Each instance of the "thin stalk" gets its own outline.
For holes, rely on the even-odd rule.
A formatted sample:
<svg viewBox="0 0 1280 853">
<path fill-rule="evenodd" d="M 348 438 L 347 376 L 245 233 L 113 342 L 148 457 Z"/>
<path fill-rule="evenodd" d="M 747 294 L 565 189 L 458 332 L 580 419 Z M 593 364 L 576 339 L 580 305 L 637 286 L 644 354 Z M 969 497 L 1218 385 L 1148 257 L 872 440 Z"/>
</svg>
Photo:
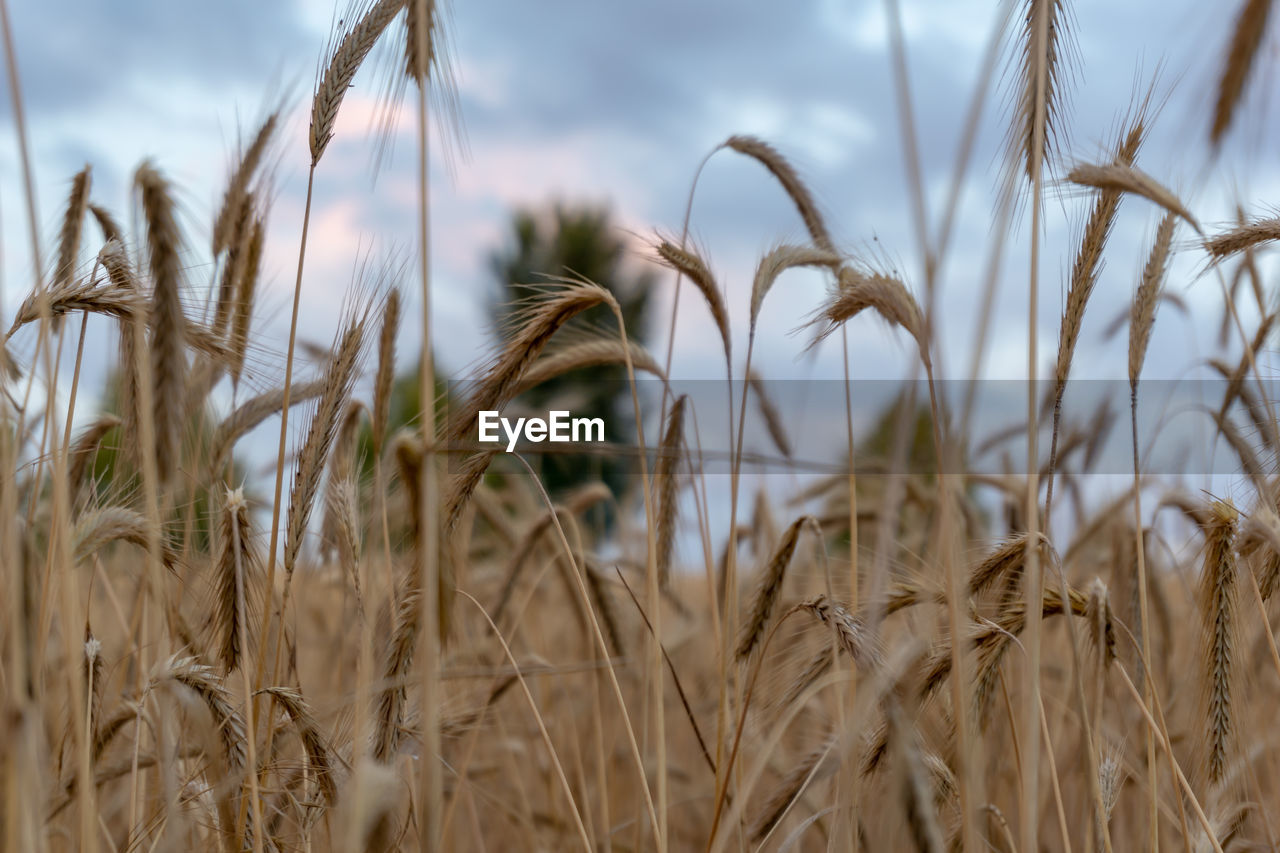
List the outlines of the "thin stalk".
<svg viewBox="0 0 1280 853">
<path fill-rule="evenodd" d="M 438 512 L 438 458 L 436 447 L 435 381 L 431 330 L 428 70 L 430 26 L 434 5 L 426 0 L 409 0 L 416 4 L 415 31 L 407 35 L 415 42 L 415 82 L 417 93 L 419 264 L 422 332 L 419 397 L 421 406 L 424 459 L 420 477 L 420 567 L 421 610 L 418 659 L 423 662 L 421 716 L 423 756 L 420 766 L 420 815 L 419 847 L 422 853 L 434 853 L 441 849 L 441 818 L 443 814 L 443 780 L 441 771 L 440 698 L 441 613 L 440 608 L 440 534 Z"/>
<path fill-rule="evenodd" d="M 1027 365 L 1027 484 L 1025 502 L 1027 529 L 1026 576 L 1026 691 L 1024 717 L 1025 747 L 1022 783 L 1021 848 L 1027 851 L 1038 849 L 1038 799 L 1040 736 L 1038 716 L 1041 700 L 1040 681 L 1042 609 L 1041 604 L 1043 583 L 1039 555 L 1037 372 L 1038 338 L 1038 278 L 1043 182 L 1043 155 L 1046 142 L 1047 104 L 1047 70 L 1045 66 L 1048 41 L 1048 14 L 1036 15 L 1037 21 L 1030 48 L 1037 64 L 1032 122 L 1031 156 L 1032 204 L 1030 242 Z M 1051 0 L 1032 0 L 1036 2 L 1055 2 Z"/>
<path fill-rule="evenodd" d="M 1128 674 L 1117 662 L 1116 669 L 1139 710 L 1148 728 L 1159 740 L 1160 745 L 1170 758 L 1174 774 L 1194 812 L 1198 821 L 1215 853 L 1223 853 L 1223 849 L 1217 840 L 1216 833 L 1178 763 L 1174 758 L 1171 746 L 1160 727 L 1154 719 Z"/>
<path fill-rule="evenodd" d="M 587 853 L 591 853 L 594 849 L 584 825 L 581 812 L 573 795 L 572 790 L 532 693 L 507 642 L 480 603 L 468 593 L 460 590 L 459 594 L 474 604 L 480 612 L 498 640 L 515 673 L 516 679 L 532 711 L 540 733 L 550 756 L 556 776 L 560 784 L 563 793 L 570 805 L 574 822 L 574 827 Z"/>
<path fill-rule="evenodd" d="M 280 426 L 265 585 L 268 603 L 274 599 L 276 567 L 279 543 L 279 536 L 292 381 L 302 280 L 312 204 L 316 165 L 313 161 L 309 169 L 304 211 L 291 313 L 290 330 L 286 354 Z M 259 692 L 263 686 L 265 656 L 272 625 L 272 606 L 264 607 L 255 666 L 253 705 L 253 718 L 258 721 Z M 284 602 L 282 602 L 279 621 L 275 633 L 275 650 L 271 671 L 271 683 L 276 683 L 285 628 Z M 265 753 L 270 755 L 274 738 L 274 727 L 268 724 Z M 241 802 L 237 822 L 244 823 L 246 804 Z M 252 739 L 258 734 L 251 729 L 247 735 Z M 274 699 L 268 699 L 268 705 L 273 706 Z M 256 773 L 257 768 L 251 768 L 249 772 Z"/>
<path fill-rule="evenodd" d="M 1148 589 L 1140 491 L 1140 466 L 1137 421 L 1138 396 L 1136 383 L 1131 389 L 1131 431 L 1133 456 L 1134 496 L 1134 523 L 1140 611 L 1142 652 L 1145 661 L 1152 661 L 1149 621 Z M 1148 769 L 1148 785 L 1150 794 L 1149 831 L 1149 841 L 1152 849 L 1158 849 L 1159 800 L 1155 764 L 1155 738 L 1149 729 L 1145 737 Z M 1142 693 L 1144 702 L 1151 702 L 1152 672 L 1144 667 L 1143 689 Z"/>
<path fill-rule="evenodd" d="M 859 612 L 860 602 L 859 591 L 858 542 L 856 456 L 852 408 L 852 389 L 849 366 L 848 339 L 848 326 L 841 326 L 842 348 L 842 364 L 846 417 L 846 435 L 848 451 L 848 471 L 846 487 L 848 494 L 849 552 L 849 610 L 854 613 Z M 847 775 L 851 813 L 855 816 L 851 822 L 849 839 L 853 853 L 857 853 L 859 845 L 856 815 L 860 814 L 861 780 L 860 774 L 851 767 Z M 849 690 L 849 707 L 856 707 L 858 681 L 856 668 L 851 668 Z M 840 724 L 845 726 L 845 719 L 840 719 Z M 839 706 L 843 716 L 843 703 Z"/>
<path fill-rule="evenodd" d="M 635 763 L 639 785 L 642 791 L 650 820 L 654 826 L 658 826 L 657 816 L 648 784 L 644 762 L 611 656 L 588 591 L 576 557 L 550 498 L 532 468 L 521 454 L 514 455 L 525 469 L 547 508 L 552 510 L 551 519 L 561 545 L 573 569 L 573 577 L 581 605 L 588 616 L 597 647 L 604 660 L 610 662 L 606 668 L 611 688 L 621 713 L 631 754 Z"/>
<path fill-rule="evenodd" d="M 20 155 L 32 264 L 38 275 L 43 268 L 39 241 L 39 220 L 36 210 L 36 194 L 29 153 L 28 140 L 13 34 L 6 0 L 0 0 L 0 28 L 3 34 L 10 97 Z M 64 600 L 75 603 L 67 565 L 69 557 L 66 504 L 65 455 L 55 454 L 54 487 L 54 503 L 55 525 L 52 532 L 50 559 L 56 554 L 63 573 Z M 80 820 L 80 849 L 96 851 L 98 838 L 93 820 L 96 810 L 87 749 L 81 749 L 77 769 L 77 797 Z M 47 370 L 52 364 L 47 335 L 42 334 L 51 321 L 48 299 L 42 285 L 37 281 L 37 289 L 43 294 L 39 300 L 43 346 L 42 353 Z M 80 684 L 76 667 L 68 667 L 74 716 L 80 714 Z M 39 847 L 36 828 L 28 825 L 23 818 L 12 815 L 34 836 L 28 839 L 34 847 Z M 73 657 L 75 644 L 69 632 L 64 632 Z M 46 409 L 51 413 L 54 401 L 51 394 Z M 83 721 L 76 719 L 76 730 L 83 730 Z M 32 757 L 31 751 L 23 749 L 23 756 Z M 74 618 L 72 611 L 67 611 L 67 618 Z M 16 769 L 18 762 L 6 762 Z M 25 810 L 33 804 L 25 804 L 19 807 Z"/>
</svg>

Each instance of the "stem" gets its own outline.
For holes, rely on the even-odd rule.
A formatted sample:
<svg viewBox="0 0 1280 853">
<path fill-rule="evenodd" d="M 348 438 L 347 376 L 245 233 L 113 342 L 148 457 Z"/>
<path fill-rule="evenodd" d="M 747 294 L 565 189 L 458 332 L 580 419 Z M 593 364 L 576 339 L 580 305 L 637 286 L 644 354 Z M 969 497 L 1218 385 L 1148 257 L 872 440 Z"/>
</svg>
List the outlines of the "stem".
<svg viewBox="0 0 1280 853">
<path fill-rule="evenodd" d="M 282 498 L 290 403 L 299 308 L 305 256 L 313 196 L 316 163 L 312 162 L 309 169 L 303 220 L 291 313 L 290 329 L 286 357 L 281 416 L 265 588 L 268 602 L 274 599 L 276 565 L 278 553 Z M 265 655 L 271 634 L 272 608 L 268 605 L 264 609 L 258 649 L 256 656 L 253 703 L 253 716 L 256 722 L 260 690 L 263 686 Z M 276 681 L 284 635 L 284 602 L 282 601 L 278 626 L 275 633 L 275 652 L 272 665 L 272 683 Z M 265 754 L 270 754 L 274 735 L 274 727 L 268 725 Z M 242 800 L 238 820 L 243 823 L 246 805 Z M 249 738 L 257 737 L 256 731 L 250 729 Z M 268 705 L 274 704 L 274 698 L 268 698 Z M 251 768 L 250 772 L 257 773 L 257 768 Z"/>
<path fill-rule="evenodd" d="M 435 382 L 431 332 L 430 265 L 428 78 L 429 28 L 435 5 L 424 0 L 410 0 L 416 4 L 415 31 L 407 35 L 415 42 L 419 187 L 419 263 L 422 322 L 420 393 L 424 454 L 420 486 L 420 554 L 421 624 L 419 660 L 423 661 L 421 706 L 423 749 L 420 772 L 421 817 L 419 843 L 422 853 L 433 853 L 441 849 L 441 817 L 443 813 L 443 782 L 441 770 L 440 711 L 440 658 L 442 637 L 440 587 L 438 495 L 438 458 L 436 454 Z"/>
<path fill-rule="evenodd" d="M 1038 798 L 1040 735 L 1039 727 L 1042 600 L 1042 576 L 1039 554 L 1037 369 L 1038 329 L 1038 275 L 1040 243 L 1043 158 L 1046 128 L 1046 53 L 1048 41 L 1048 14 L 1043 9 L 1036 19 L 1031 48 L 1034 64 L 1035 84 L 1030 161 L 1032 186 L 1028 316 L 1027 377 L 1027 486 L 1025 502 L 1027 536 L 1025 601 L 1027 610 L 1026 643 L 1026 694 L 1023 723 L 1026 736 L 1022 784 L 1021 847 L 1028 852 L 1038 849 Z M 1046 3 L 1054 0 L 1033 0 L 1032 15 L 1035 3 Z"/>
<path fill-rule="evenodd" d="M 1162 748 L 1170 758 L 1174 774 L 1194 812 L 1201 827 L 1204 831 L 1207 839 L 1217 853 L 1223 853 L 1222 847 L 1217 840 L 1215 831 L 1207 817 L 1180 767 L 1174 758 L 1171 746 L 1143 701 L 1127 672 L 1117 664 L 1117 669 L 1123 682 L 1137 705 L 1150 732 L 1157 736 Z"/>
<path fill-rule="evenodd" d="M 1140 492 L 1140 469 L 1137 421 L 1137 382 L 1131 386 L 1131 428 L 1133 459 L 1135 548 L 1137 561 L 1142 650 L 1144 661 L 1152 661 L 1149 620 L 1147 577 Z M 1152 849 L 1158 849 L 1159 827 L 1159 805 L 1155 761 L 1155 739 L 1148 729 L 1145 737 L 1148 769 L 1148 786 L 1150 790 L 1150 819 L 1149 842 Z M 1144 672 L 1142 697 L 1145 702 L 1151 702 L 1151 674 L 1144 665 Z"/>
</svg>

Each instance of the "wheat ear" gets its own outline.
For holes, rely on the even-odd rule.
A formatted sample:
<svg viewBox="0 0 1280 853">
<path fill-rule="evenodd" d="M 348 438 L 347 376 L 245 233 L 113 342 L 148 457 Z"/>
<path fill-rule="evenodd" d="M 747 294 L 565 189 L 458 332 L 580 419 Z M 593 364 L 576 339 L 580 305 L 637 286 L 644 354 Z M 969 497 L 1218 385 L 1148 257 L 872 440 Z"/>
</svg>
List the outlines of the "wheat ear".
<svg viewBox="0 0 1280 853">
<path fill-rule="evenodd" d="M 286 592 L 297 562 L 302 540 L 318 493 L 321 478 L 338 426 L 338 419 L 346 404 L 356 377 L 361 357 L 365 318 L 359 315 L 349 321 L 338 342 L 335 356 L 326 373 L 325 384 L 302 446 L 290 493 L 283 564 L 286 575 Z"/>
<path fill-rule="evenodd" d="M 144 162 L 135 173 L 134 182 L 140 194 L 147 231 L 148 257 L 152 282 L 152 293 L 149 309 L 149 320 L 153 393 L 154 452 L 159 482 L 168 482 L 177 469 L 184 407 L 174 402 L 182 399 L 186 386 L 187 365 L 185 347 L 188 326 L 182 304 L 182 268 L 180 258 L 181 242 L 169 183 L 150 162 Z"/>
<path fill-rule="evenodd" d="M 815 246 L 825 252 L 834 252 L 834 246 L 824 219 L 809 190 L 790 163 L 772 146 L 756 137 L 745 135 L 734 135 L 725 141 L 724 146 L 758 161 L 776 178 L 797 208 Z"/>
<path fill-rule="evenodd" d="M 1104 164 L 1080 164 L 1073 168 L 1068 176 L 1069 182 L 1106 191 L 1115 191 L 1141 196 L 1185 220 L 1197 233 L 1201 233 L 1200 224 L 1176 195 L 1149 175 L 1133 166 L 1119 163 Z"/>
<path fill-rule="evenodd" d="M 233 295 L 231 315 L 231 326 L 228 343 L 229 353 L 229 371 L 234 384 L 238 385 L 243 371 L 250 335 L 250 329 L 265 240 L 265 220 L 260 214 L 252 223 L 244 259 Z"/>
<path fill-rule="evenodd" d="M 405 0 L 378 0 L 345 29 L 336 33 L 326 53 L 328 58 L 313 97 L 309 141 L 312 165 L 318 164 L 333 135 L 339 109 L 356 73 L 390 22 L 405 5 Z"/>
<path fill-rule="evenodd" d="M 87 164 L 73 179 L 65 213 L 59 233 L 57 259 L 52 282 L 52 288 L 69 286 L 80 249 L 84 220 L 87 210 L 91 176 L 91 168 Z"/>
<path fill-rule="evenodd" d="M 663 262 L 689 279 L 701 293 L 711 314 L 721 338 L 727 361 L 730 360 L 731 346 L 731 339 L 728 315 L 721 290 L 710 269 L 702 257 L 693 251 L 676 245 L 670 242 L 663 242 L 658 245 L 656 250 L 659 257 Z"/>
<path fill-rule="evenodd" d="M 398 289 L 391 288 L 386 298 L 379 338 L 378 355 L 374 387 L 374 402 L 371 418 L 372 440 L 375 456 L 379 458 L 386 438 L 395 368 L 395 346 L 400 316 L 400 294 Z"/>
<path fill-rule="evenodd" d="M 258 598 L 256 580 L 259 576 L 261 565 L 254 543 L 248 505 L 241 489 L 228 490 L 220 516 L 219 553 L 214 565 L 214 608 L 211 622 L 216 638 L 217 658 L 227 674 L 239 666 L 246 651 L 241 645 L 242 637 L 247 635 L 246 626 L 256 618 Z"/>
<path fill-rule="evenodd" d="M 1272 4 L 1271 0 L 1244 0 L 1238 13 L 1218 85 L 1210 131 L 1210 141 L 1215 146 L 1220 143 L 1231 123 L 1243 94 L 1250 73 L 1255 64 L 1263 38 Z"/>
<path fill-rule="evenodd" d="M 684 416 L 688 401 L 686 395 L 680 395 L 669 412 L 654 471 L 654 489 L 658 502 L 657 530 L 656 539 L 656 566 L 660 589 L 668 589 L 674 548 L 679 496 L 679 481 L 677 476 L 684 442 Z"/>
<path fill-rule="evenodd" d="M 781 592 L 786 570 L 794 553 L 801 530 L 809 517 L 803 516 L 790 523 L 761 572 L 756 591 L 752 598 L 748 615 L 743 623 L 735 656 L 740 660 L 747 658 L 762 638 Z"/>
<path fill-rule="evenodd" d="M 215 219 L 212 232 L 211 253 L 215 257 L 224 249 L 232 245 L 235 222 L 244 206 L 243 201 L 258 169 L 264 159 L 277 126 L 279 113 L 272 113 L 263 122 L 240 158 L 228 181 L 221 205 Z"/>
<path fill-rule="evenodd" d="M 1228 772 L 1230 746 L 1234 731 L 1233 703 L 1235 674 L 1236 614 L 1238 593 L 1236 560 L 1233 546 L 1239 514 L 1229 502 L 1216 501 L 1209 507 L 1207 523 L 1203 527 L 1205 541 L 1203 569 L 1198 596 L 1204 634 L 1203 659 L 1206 766 L 1209 782 L 1220 783 Z"/>
<path fill-rule="evenodd" d="M 1170 258 L 1173 235 L 1177 220 L 1173 213 L 1168 213 L 1161 221 L 1132 303 L 1130 318 L 1128 369 L 1131 393 L 1136 394 L 1137 385 L 1145 358 Z"/>
<path fill-rule="evenodd" d="M 767 392 L 765 382 L 754 369 L 747 373 L 746 381 L 752 392 L 761 416 L 764 421 L 767 431 L 777 450 L 789 460 L 792 456 L 792 447 L 783 422 L 781 411 Z"/>
</svg>

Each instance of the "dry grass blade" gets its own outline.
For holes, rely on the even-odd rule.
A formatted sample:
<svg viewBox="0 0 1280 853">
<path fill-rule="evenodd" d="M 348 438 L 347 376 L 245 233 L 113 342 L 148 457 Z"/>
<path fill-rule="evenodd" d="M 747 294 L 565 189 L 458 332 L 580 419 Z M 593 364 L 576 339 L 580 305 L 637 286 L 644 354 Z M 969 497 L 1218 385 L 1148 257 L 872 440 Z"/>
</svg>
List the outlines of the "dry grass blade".
<svg viewBox="0 0 1280 853">
<path fill-rule="evenodd" d="M 611 499 L 614 495 L 604 483 L 590 483 L 576 490 L 566 499 L 562 508 L 549 509 L 542 512 L 513 545 L 509 562 L 503 574 L 505 579 L 498 599 L 492 610 L 492 618 L 499 623 L 509 604 L 524 564 L 535 551 L 540 538 L 554 523 L 554 512 L 562 511 L 572 517 L 580 515 L 599 503 Z"/>
<path fill-rule="evenodd" d="M 809 753 L 787 773 L 762 808 L 759 816 L 751 827 L 750 838 L 756 842 L 762 841 L 782 819 L 793 804 L 811 783 L 830 777 L 838 770 L 840 763 L 840 754 L 837 738 L 833 735 L 826 740 L 821 747 Z"/>
<path fill-rule="evenodd" d="M 1256 61 L 1265 32 L 1267 20 L 1272 6 L 1271 0 L 1244 0 L 1239 11 L 1218 85 L 1210 133 L 1210 142 L 1215 145 L 1219 144 L 1232 121 L 1243 94 L 1248 77 Z"/>
<path fill-rule="evenodd" d="M 1216 784 L 1224 779 L 1230 762 L 1229 751 L 1235 724 L 1232 707 L 1235 677 L 1236 613 L 1238 592 L 1236 559 L 1233 547 L 1238 515 L 1231 503 L 1216 501 L 1209 507 L 1207 523 L 1203 527 L 1205 539 L 1204 562 L 1198 595 L 1204 635 L 1203 664 L 1206 741 L 1205 764 L 1209 781 Z"/>
<path fill-rule="evenodd" d="M 697 288 L 706 302 L 720 335 L 726 356 L 726 360 L 730 360 L 731 346 L 731 339 L 728 315 L 720 288 L 705 261 L 695 252 L 679 247 L 673 243 L 664 241 L 658 245 L 656 251 L 662 261 L 688 278 Z"/>
<path fill-rule="evenodd" d="M 726 140 L 724 146 L 760 162 L 779 182 L 798 210 L 814 244 L 818 249 L 830 253 L 834 253 L 834 246 L 824 220 L 810 192 L 790 163 L 771 145 L 753 136 L 735 135 Z"/>
<path fill-rule="evenodd" d="M 135 171 L 134 183 L 139 192 L 147 230 L 148 258 L 153 288 L 149 311 L 149 317 L 153 395 L 154 454 L 161 483 L 168 482 L 178 466 L 184 407 L 173 402 L 183 399 L 186 386 L 187 363 L 185 350 L 188 325 L 182 302 L 182 268 L 180 258 L 180 238 L 169 182 L 147 161 Z"/>
<path fill-rule="evenodd" d="M 736 653 L 737 659 L 742 660 L 748 657 L 764 635 L 771 615 L 780 596 L 786 570 L 794 553 L 801 530 L 809 517 L 803 516 L 790 523 L 768 561 L 761 571 L 756 591 L 752 598 L 748 616 L 743 623 Z"/>
<path fill-rule="evenodd" d="M 313 97 L 310 126 L 309 145 L 313 167 L 318 163 L 332 138 L 339 109 L 356 73 L 390 22 L 405 5 L 405 0 L 378 0 L 362 14 L 353 16 L 346 29 L 333 34 L 329 48 L 326 52 L 328 58 Z"/>
<path fill-rule="evenodd" d="M 1156 238 L 1149 255 L 1131 307 L 1128 362 L 1129 378 L 1132 392 L 1136 394 L 1136 389 L 1146 354 L 1168 266 L 1176 218 L 1173 213 L 1167 213 L 1158 227 Z"/>
<path fill-rule="evenodd" d="M 1176 195 L 1153 178 L 1135 167 L 1118 163 L 1105 165 L 1081 164 L 1073 168 L 1067 177 L 1070 182 L 1095 189 L 1117 191 L 1141 196 L 1185 220 L 1198 233 L 1202 233 L 1199 223 Z"/>
</svg>

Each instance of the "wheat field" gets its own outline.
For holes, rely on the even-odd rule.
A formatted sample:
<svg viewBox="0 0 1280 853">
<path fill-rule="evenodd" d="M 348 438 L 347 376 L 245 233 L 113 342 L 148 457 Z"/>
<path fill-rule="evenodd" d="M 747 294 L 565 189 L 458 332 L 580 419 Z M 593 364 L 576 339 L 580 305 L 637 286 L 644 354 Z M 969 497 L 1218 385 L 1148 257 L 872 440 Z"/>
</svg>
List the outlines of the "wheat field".
<svg viewBox="0 0 1280 853">
<path fill-rule="evenodd" d="M 762 248 L 751 281 L 725 281 L 684 223 L 653 223 L 657 236 L 638 249 L 671 300 L 666 336 L 696 311 L 716 336 L 715 393 L 681 393 L 670 351 L 646 347 L 609 287 L 558 269 L 515 308 L 491 359 L 467 377 L 440 377 L 433 358 L 447 328 L 432 323 L 429 158 L 449 66 L 438 45 L 449 22 L 433 0 L 365 0 L 337 15 L 302 113 L 307 148 L 285 146 L 286 106 L 241 134 L 212 219 L 188 228 L 177 187 L 161 163 L 139 159 L 127 212 L 99 203 L 91 164 L 73 176 L 52 236 L 36 216 L 20 66 L 23 42 L 1 0 L 10 102 L 25 186 L 6 190 L 26 205 L 3 219 L 6 241 L 28 243 L 34 271 L 9 280 L 0 362 L 0 781 L 3 851 L 867 850 L 994 851 L 1276 850 L 1280 844 L 1280 748 L 1272 721 L 1280 686 L 1273 594 L 1280 588 L 1280 427 L 1264 357 L 1278 309 L 1264 258 L 1280 235 L 1280 219 L 1244 190 L 1237 223 L 1201 222 L 1178 177 L 1144 171 L 1142 145 L 1161 131 L 1161 74 L 1140 86 L 1096 158 L 1065 155 L 1074 21 L 1071 0 L 1018 0 L 1001 29 L 1009 70 L 989 69 L 978 86 L 1006 93 L 1005 154 L 990 170 L 1000 187 L 987 250 L 998 259 L 1006 239 L 1026 242 L 1029 266 L 1008 274 L 1030 309 L 1025 325 L 996 316 L 993 273 L 971 285 L 985 316 L 978 342 L 1026 352 L 1017 398 L 994 437 L 976 429 L 973 376 L 941 358 L 942 292 L 956 193 L 936 204 L 912 158 L 911 102 L 899 3 L 888 0 L 889 48 L 907 149 L 903 196 L 913 198 L 918 274 L 844 247 L 802 171 L 769 139 L 729 134 L 706 158 L 741 158 L 784 193 L 799 236 Z M 316 186 L 347 95 L 394 42 L 394 102 L 416 129 L 416 245 L 403 265 L 350 258 L 357 272 L 333 329 L 300 329 Z M 776 395 L 756 334 L 795 269 L 822 276 L 827 290 L 792 343 L 797 352 L 844 347 L 873 324 L 893 330 L 919 398 L 885 413 L 883 442 L 855 435 L 853 383 L 837 382 L 843 443 L 815 461 L 789 439 L 807 415 Z M 603 364 L 621 368 L 635 435 L 603 451 L 628 463 L 624 486 L 588 478 L 552 495 L 537 472 L 538 446 L 510 454 L 480 441 L 482 412 L 517 411 L 529 390 Z M 1216 398 L 1196 411 L 1209 441 L 1232 461 L 1217 480 L 1151 465 L 1150 383 L 1143 380 L 1154 330 L 1181 303 L 1187 275 L 1220 296 L 1222 334 L 1207 364 Z M 1097 313 L 1086 314 L 1108 250 L 1121 205 L 1149 215 L 1147 241 L 1113 334 L 1128 342 L 1118 411 L 1096 412 L 1071 404 L 1072 361 Z M 1199 130 L 1213 152 L 1247 120 L 1245 95 L 1263 73 L 1270 0 L 1236 1 Z M 265 338 L 260 280 L 268 228 L 300 231 L 287 342 Z M 271 218 L 273 162 L 307 172 L 306 203 L 296 223 Z M 1036 317 L 1060 272 L 1064 285 L 1060 328 L 1044 371 Z M 1070 245 L 1048 247 L 1045 218 L 1069 206 L 1081 223 Z M 86 330 L 111 338 L 110 376 L 87 368 Z M 410 374 L 397 374 L 397 343 L 406 328 L 420 341 Z M 415 409 L 399 419 L 392 399 L 410 375 Z M 758 446 L 778 476 L 750 475 Z M 617 319 L 609 331 L 582 321 L 590 311 Z M 306 354 L 303 339 L 320 334 L 332 345 Z M 1002 468 L 976 461 L 994 448 Z"/>
</svg>

